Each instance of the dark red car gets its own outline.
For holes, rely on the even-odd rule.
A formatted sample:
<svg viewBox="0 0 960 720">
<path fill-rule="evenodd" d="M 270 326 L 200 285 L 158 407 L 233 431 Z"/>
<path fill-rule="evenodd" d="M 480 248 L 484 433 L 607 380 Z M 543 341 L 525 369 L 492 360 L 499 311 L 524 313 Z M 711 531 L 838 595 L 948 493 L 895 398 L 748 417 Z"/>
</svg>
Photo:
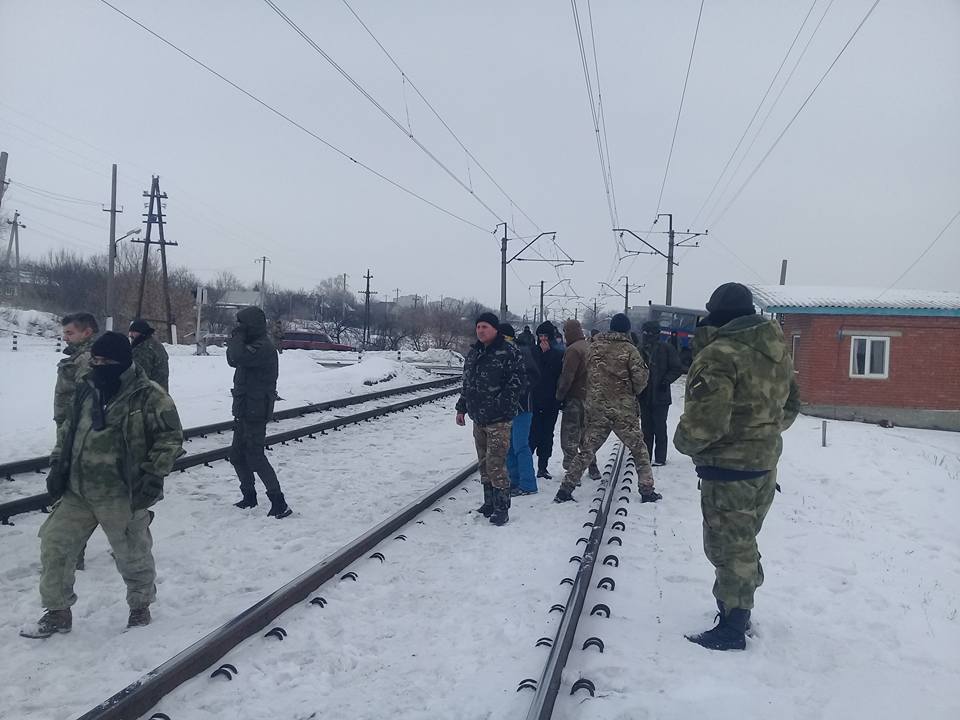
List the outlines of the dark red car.
<svg viewBox="0 0 960 720">
<path fill-rule="evenodd" d="M 333 342 L 329 336 L 322 332 L 298 331 L 289 331 L 284 333 L 282 344 L 282 349 L 286 350 L 293 349 L 323 350 L 342 351 L 356 351 L 354 347 Z"/>
</svg>

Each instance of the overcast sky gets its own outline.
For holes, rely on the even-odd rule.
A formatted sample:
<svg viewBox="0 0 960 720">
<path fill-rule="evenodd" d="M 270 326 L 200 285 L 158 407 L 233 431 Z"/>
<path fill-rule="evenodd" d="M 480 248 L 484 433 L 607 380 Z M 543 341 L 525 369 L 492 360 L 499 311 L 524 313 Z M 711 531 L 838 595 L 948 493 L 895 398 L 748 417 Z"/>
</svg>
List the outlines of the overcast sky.
<svg viewBox="0 0 960 720">
<path fill-rule="evenodd" d="M 405 127 L 474 192 L 473 196 L 422 151 L 261 0 L 110 0 L 123 10 L 360 162 L 474 225 L 452 218 L 359 167 L 198 67 L 98 0 L 0 0 L 3 58 L 0 68 L 0 148 L 10 153 L 4 213 L 18 208 L 23 216 L 22 249 L 33 256 L 61 246 L 91 254 L 106 246 L 108 215 L 94 205 L 56 200 L 16 186 L 17 182 L 83 200 L 109 202 L 110 162 L 121 165 L 118 234 L 137 226 L 152 172 L 169 195 L 167 237 L 180 243 L 168 257 L 209 279 L 224 268 L 251 282 L 259 278 L 258 255 L 269 255 L 268 279 L 291 288 L 310 288 L 322 278 L 344 271 L 355 289 L 369 266 L 380 297 L 412 293 L 477 298 L 495 307 L 499 301 L 499 244 L 492 231 L 502 218 L 522 237 L 555 230 L 559 245 L 582 264 L 559 270 L 588 304 L 605 281 L 643 283 L 631 300 L 663 302 L 665 260 L 645 255 L 616 264 L 615 246 L 571 4 L 562 0 L 419 1 L 349 0 L 353 8 L 513 202 L 507 199 L 455 142 L 341 1 L 276 0 L 277 5 Z M 810 0 L 706 0 L 660 212 L 673 212 L 677 229 L 710 230 L 698 249 L 679 252 L 674 304 L 701 307 L 715 286 L 728 280 L 777 282 L 781 258 L 789 258 L 788 283 L 887 287 L 908 267 L 960 208 L 960 3 L 956 0 L 882 0 L 793 124 L 726 211 L 727 204 L 777 138 L 873 4 L 873 0 L 818 0 L 754 126 L 763 119 L 818 22 L 823 21 L 728 190 L 698 213 L 811 7 Z M 657 206 L 700 5 L 699 0 L 628 1 L 592 0 L 593 27 L 619 224 L 665 248 L 664 235 L 646 236 Z M 960 290 L 960 219 L 897 286 Z M 521 313 L 536 302 L 528 285 L 559 280 L 551 264 L 517 261 L 508 276 L 510 310 Z M 578 1 L 595 96 L 597 87 L 587 1 Z M 558 253 L 547 240 L 534 248 L 549 259 Z"/>
</svg>

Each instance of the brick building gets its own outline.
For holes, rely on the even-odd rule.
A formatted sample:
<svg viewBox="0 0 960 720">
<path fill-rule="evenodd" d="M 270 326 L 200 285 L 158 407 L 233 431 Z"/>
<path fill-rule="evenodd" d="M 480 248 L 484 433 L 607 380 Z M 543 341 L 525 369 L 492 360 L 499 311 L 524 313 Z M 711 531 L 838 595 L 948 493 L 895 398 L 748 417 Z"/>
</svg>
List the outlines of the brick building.
<svg viewBox="0 0 960 720">
<path fill-rule="evenodd" d="M 926 291 L 784 286 L 752 286 L 756 304 L 765 312 L 780 315 L 784 334 L 793 355 L 804 413 L 822 417 L 873 422 L 888 421 L 896 425 L 960 431 L 960 293 Z"/>
</svg>

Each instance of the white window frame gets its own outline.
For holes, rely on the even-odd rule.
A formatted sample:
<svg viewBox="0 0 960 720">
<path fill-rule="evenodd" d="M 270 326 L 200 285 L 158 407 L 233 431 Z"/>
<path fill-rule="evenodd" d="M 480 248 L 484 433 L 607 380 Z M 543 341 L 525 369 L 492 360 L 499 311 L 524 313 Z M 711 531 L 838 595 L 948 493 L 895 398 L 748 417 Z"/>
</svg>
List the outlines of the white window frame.
<svg viewBox="0 0 960 720">
<path fill-rule="evenodd" d="M 888 379 L 890 367 L 890 350 L 891 338 L 887 336 L 863 335 L 858 335 L 854 336 L 850 336 L 851 342 L 849 373 L 850 378 L 857 379 Z M 876 373 L 870 372 L 871 344 L 875 342 L 880 342 L 884 344 L 884 373 Z M 858 339 L 866 341 L 865 366 L 866 373 L 860 374 L 855 372 L 855 361 L 856 355 L 855 350 Z"/>
</svg>

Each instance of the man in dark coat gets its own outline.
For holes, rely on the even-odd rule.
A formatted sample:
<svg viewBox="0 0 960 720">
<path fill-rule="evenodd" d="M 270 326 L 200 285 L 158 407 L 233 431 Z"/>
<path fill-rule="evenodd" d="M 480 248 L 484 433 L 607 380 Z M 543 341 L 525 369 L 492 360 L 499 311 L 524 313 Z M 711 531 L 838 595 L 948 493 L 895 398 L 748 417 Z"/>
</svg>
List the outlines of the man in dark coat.
<svg viewBox="0 0 960 720">
<path fill-rule="evenodd" d="M 683 374 L 683 369 L 676 349 L 669 343 L 661 342 L 661 331 L 659 323 L 655 320 L 643 323 L 639 349 L 649 369 L 649 381 L 639 397 L 641 424 L 645 443 L 652 460 L 652 466 L 663 466 L 666 462 L 668 445 L 667 420 L 669 409 L 672 402 L 671 384 Z"/>
<path fill-rule="evenodd" d="M 278 377 L 278 354 L 268 335 L 265 315 L 259 307 L 247 307 L 237 313 L 237 323 L 227 344 L 226 358 L 229 365 L 235 369 L 233 394 L 234 434 L 229 460 L 233 464 L 239 479 L 242 498 L 235 506 L 242 509 L 256 507 L 258 503 L 255 485 L 255 473 L 260 476 L 272 505 L 267 515 L 281 519 L 291 515 L 292 511 L 287 504 L 276 474 L 264 452 L 267 422 L 272 418 Z"/>
<path fill-rule="evenodd" d="M 529 325 L 525 325 L 523 329 L 516 338 L 516 344 L 519 346 L 533 347 L 535 341 Z"/>
<path fill-rule="evenodd" d="M 517 348 L 505 340 L 499 329 L 499 319 L 492 312 L 485 312 L 478 317 L 476 323 L 477 344 L 473 345 L 464 363 L 462 391 L 456 405 L 456 424 L 464 426 L 466 414 L 474 421 L 473 431 L 485 500 L 478 510 L 495 525 L 502 525 L 509 521 L 508 511 L 510 507 L 510 481 L 505 467 L 510 445 L 512 422 L 518 412 L 525 379 L 523 360 Z"/>
<path fill-rule="evenodd" d="M 552 454 L 555 428 L 559 414 L 560 404 L 556 397 L 557 386 L 562 372 L 563 360 L 563 351 L 557 343 L 557 330 L 551 322 L 546 321 L 537 326 L 537 343 L 533 349 L 533 355 L 540 372 L 539 382 L 533 387 L 532 399 L 533 415 L 530 437 L 530 448 L 536 452 L 538 460 L 538 478 L 552 479 L 548 469 L 548 462 Z"/>
</svg>

